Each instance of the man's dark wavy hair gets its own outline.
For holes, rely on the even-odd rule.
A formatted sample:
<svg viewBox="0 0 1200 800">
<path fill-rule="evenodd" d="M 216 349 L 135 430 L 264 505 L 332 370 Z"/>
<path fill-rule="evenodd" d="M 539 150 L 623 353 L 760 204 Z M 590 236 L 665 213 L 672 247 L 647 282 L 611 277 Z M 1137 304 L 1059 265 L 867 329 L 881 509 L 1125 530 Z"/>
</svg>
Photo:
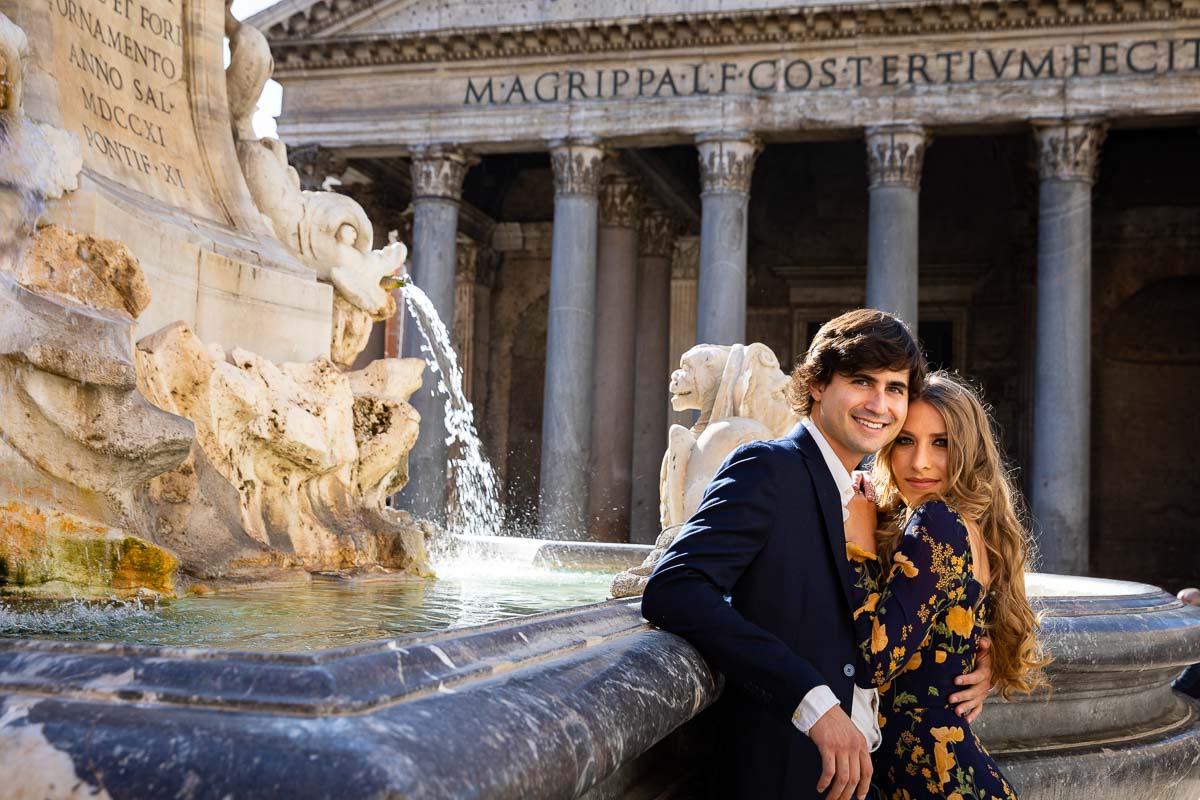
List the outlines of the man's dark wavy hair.
<svg viewBox="0 0 1200 800">
<path fill-rule="evenodd" d="M 909 397 L 919 396 L 927 373 L 927 365 L 923 353 L 905 323 L 889 313 L 871 309 L 859 309 L 842 314 L 824 324 L 817 333 L 804 357 L 794 368 L 788 389 L 788 398 L 794 410 L 802 416 L 810 415 L 813 403 L 809 385 L 825 386 L 835 374 L 849 375 L 864 371 L 890 370 L 909 371 Z"/>
</svg>

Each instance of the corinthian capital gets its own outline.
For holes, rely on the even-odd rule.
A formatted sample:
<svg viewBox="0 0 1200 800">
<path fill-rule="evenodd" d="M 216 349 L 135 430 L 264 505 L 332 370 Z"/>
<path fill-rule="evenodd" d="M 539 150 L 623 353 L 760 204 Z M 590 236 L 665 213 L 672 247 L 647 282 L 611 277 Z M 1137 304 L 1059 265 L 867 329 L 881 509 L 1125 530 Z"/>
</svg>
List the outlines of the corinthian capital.
<svg viewBox="0 0 1200 800">
<path fill-rule="evenodd" d="M 1098 166 L 1100 149 L 1107 131 L 1107 124 L 1101 120 L 1089 118 L 1076 120 L 1033 120 L 1038 150 L 1038 165 L 1039 177 L 1043 180 L 1083 181 L 1094 184 Z"/>
<path fill-rule="evenodd" d="M 574 194 L 596 196 L 600 189 L 605 152 L 594 140 L 561 140 L 551 144 L 550 152 L 553 171 L 556 195 Z"/>
<path fill-rule="evenodd" d="M 601 224 L 606 226 L 632 228 L 637 226 L 644 199 L 640 183 L 637 179 L 621 171 L 609 169 L 602 180 L 599 195 Z"/>
<path fill-rule="evenodd" d="M 698 278 L 699 268 L 699 257 L 700 241 L 698 236 L 682 236 L 677 239 L 672 256 L 672 279 L 683 280 L 694 280 Z"/>
<path fill-rule="evenodd" d="M 922 126 L 911 124 L 892 124 L 868 128 L 866 132 L 869 184 L 870 189 L 881 186 L 897 186 L 919 190 L 924 153 L 928 145 L 928 137 Z"/>
<path fill-rule="evenodd" d="M 652 207 L 640 217 L 639 224 L 638 243 L 640 256 L 645 257 L 671 258 L 675 250 L 677 227 L 674 219 L 668 214 L 660 209 Z"/>
<path fill-rule="evenodd" d="M 750 134 L 739 133 L 735 134 L 704 134 L 697 138 L 700 165 L 702 189 L 703 193 L 749 193 L 755 159 L 762 146 L 758 138 Z"/>
<path fill-rule="evenodd" d="M 470 156 L 461 148 L 446 146 L 427 146 L 414 148 L 412 155 L 412 182 L 414 199 L 427 198 L 442 198 L 457 201 L 461 199 L 463 181 L 468 169 L 479 160 Z"/>
</svg>

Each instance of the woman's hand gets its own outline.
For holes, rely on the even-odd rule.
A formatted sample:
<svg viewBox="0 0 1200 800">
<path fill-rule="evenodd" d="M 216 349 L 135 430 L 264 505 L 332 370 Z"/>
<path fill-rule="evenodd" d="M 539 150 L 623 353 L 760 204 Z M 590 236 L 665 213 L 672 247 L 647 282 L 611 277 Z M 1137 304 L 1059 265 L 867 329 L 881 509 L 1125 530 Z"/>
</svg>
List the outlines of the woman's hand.
<svg viewBox="0 0 1200 800">
<path fill-rule="evenodd" d="M 875 533 L 877 522 L 877 512 L 873 501 L 868 499 L 859 485 L 848 505 L 849 516 L 845 522 L 844 528 L 847 541 L 852 542 L 865 551 L 872 554 L 876 553 Z"/>
</svg>

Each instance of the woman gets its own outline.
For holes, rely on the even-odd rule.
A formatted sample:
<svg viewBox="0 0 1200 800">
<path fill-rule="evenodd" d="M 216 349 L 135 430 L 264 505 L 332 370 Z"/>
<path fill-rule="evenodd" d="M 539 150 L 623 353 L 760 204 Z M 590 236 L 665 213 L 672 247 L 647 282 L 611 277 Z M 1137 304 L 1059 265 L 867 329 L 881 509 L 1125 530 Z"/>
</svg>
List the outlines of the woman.
<svg viewBox="0 0 1200 800">
<path fill-rule="evenodd" d="M 1035 636 L 1039 626 L 1025 595 L 1024 572 L 1028 562 L 1028 536 L 1019 519 L 1017 493 L 1004 469 L 985 408 L 971 389 L 946 373 L 934 373 L 910 408 L 900 435 L 877 456 L 874 473 L 881 525 L 876 530 L 874 508 L 859 493 L 847 525 L 847 551 L 857 579 L 855 618 L 861 644 L 860 675 L 880 690 L 880 722 L 883 741 L 876 753 L 875 779 L 887 800 L 931 797 L 955 800 L 1008 800 L 1017 796 L 968 725 L 945 701 L 955 691 L 954 678 L 972 671 L 981 636 L 990 637 L 993 684 L 1004 697 L 1044 684 Z"/>
</svg>

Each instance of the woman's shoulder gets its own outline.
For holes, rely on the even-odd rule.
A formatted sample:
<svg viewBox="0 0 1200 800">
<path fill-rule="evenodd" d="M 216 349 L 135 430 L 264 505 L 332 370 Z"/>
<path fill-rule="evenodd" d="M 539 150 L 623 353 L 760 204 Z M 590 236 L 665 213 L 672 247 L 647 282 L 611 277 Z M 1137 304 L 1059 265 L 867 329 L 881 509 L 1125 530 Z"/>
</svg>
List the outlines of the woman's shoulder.
<svg viewBox="0 0 1200 800">
<path fill-rule="evenodd" d="M 913 534 L 923 531 L 942 541 L 966 541 L 968 533 L 964 520 L 958 512 L 941 499 L 932 499 L 921 504 L 911 516 L 906 527 L 906 533 Z"/>
</svg>

